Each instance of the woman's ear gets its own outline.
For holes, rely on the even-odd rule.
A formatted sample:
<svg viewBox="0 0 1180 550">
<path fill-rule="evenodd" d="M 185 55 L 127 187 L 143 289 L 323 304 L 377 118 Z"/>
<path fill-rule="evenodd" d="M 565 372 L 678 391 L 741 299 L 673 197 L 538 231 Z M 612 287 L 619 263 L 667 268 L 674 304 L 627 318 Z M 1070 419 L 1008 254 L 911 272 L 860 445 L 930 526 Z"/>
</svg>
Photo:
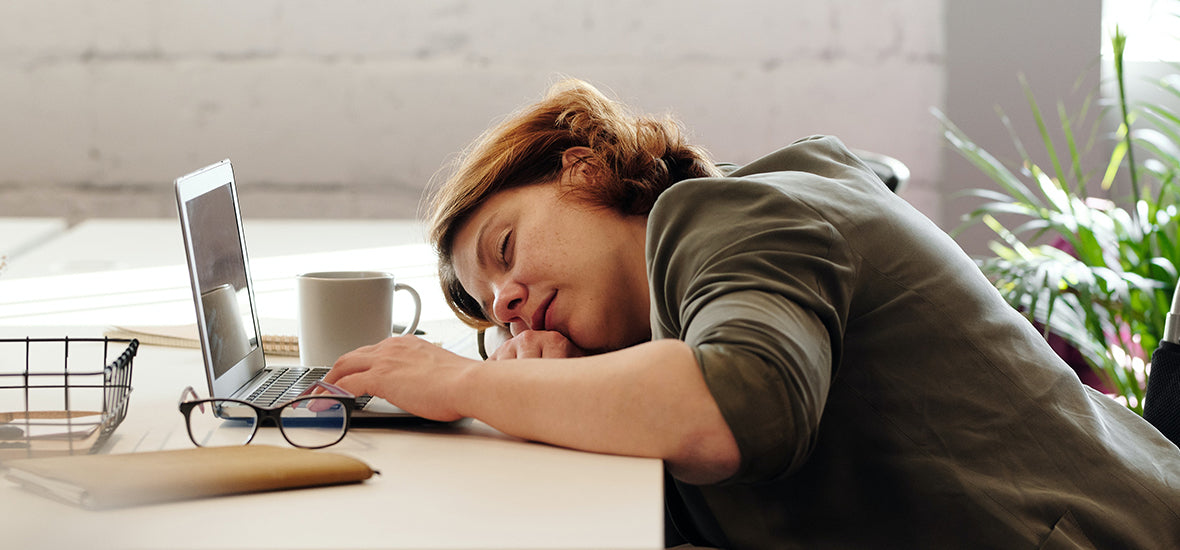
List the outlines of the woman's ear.
<svg viewBox="0 0 1180 550">
<path fill-rule="evenodd" d="M 598 162 L 592 149 L 582 146 L 577 146 L 566 149 L 563 153 L 562 158 L 562 168 L 564 173 L 572 168 L 575 170 L 569 173 L 572 176 L 579 176 L 591 179 L 597 174 L 598 168 Z"/>
</svg>

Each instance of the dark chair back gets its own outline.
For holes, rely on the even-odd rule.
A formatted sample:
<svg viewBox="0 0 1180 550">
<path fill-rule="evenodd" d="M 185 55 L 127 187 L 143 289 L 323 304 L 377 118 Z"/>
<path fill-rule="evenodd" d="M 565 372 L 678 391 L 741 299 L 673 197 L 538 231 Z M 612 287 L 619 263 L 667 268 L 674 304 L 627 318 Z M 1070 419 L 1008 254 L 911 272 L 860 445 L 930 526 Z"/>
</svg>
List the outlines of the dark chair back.
<svg viewBox="0 0 1180 550">
<path fill-rule="evenodd" d="M 1159 346 L 1152 355 L 1151 368 L 1148 378 L 1144 404 L 1144 418 L 1174 443 L 1180 446 L 1180 286 L 1174 292 L 1171 308 L 1165 321 L 1164 333 Z"/>
<path fill-rule="evenodd" d="M 908 181 L 910 177 L 910 171 L 904 163 L 892 157 L 877 153 L 855 149 L 854 154 L 864 162 L 882 181 L 893 193 L 899 193 Z"/>
</svg>

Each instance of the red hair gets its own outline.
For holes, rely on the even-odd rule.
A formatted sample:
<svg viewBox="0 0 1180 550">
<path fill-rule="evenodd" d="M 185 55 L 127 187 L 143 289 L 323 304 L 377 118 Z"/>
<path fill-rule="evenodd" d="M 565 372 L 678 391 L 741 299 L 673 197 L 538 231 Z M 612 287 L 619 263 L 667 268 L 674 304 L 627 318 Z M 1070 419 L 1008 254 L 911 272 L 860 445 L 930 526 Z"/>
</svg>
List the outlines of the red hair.
<svg viewBox="0 0 1180 550">
<path fill-rule="evenodd" d="M 428 237 L 439 255 L 440 282 L 449 305 L 463 321 L 475 327 L 490 325 L 478 303 L 462 287 L 453 271 L 452 244 L 458 229 L 488 197 L 503 190 L 557 180 L 562 173 L 562 153 L 573 147 L 586 147 L 592 152 L 580 160 L 595 165 L 598 176 L 586 186 L 566 190 L 572 197 L 588 205 L 610 208 L 626 215 L 647 215 L 662 191 L 681 179 L 721 175 L 703 149 L 686 144 L 680 124 L 670 117 L 633 116 L 622 104 L 609 98 L 589 84 L 578 80 L 566 80 L 553 85 L 542 100 L 521 110 L 482 134 L 457 161 L 453 172 L 430 197 Z"/>
</svg>

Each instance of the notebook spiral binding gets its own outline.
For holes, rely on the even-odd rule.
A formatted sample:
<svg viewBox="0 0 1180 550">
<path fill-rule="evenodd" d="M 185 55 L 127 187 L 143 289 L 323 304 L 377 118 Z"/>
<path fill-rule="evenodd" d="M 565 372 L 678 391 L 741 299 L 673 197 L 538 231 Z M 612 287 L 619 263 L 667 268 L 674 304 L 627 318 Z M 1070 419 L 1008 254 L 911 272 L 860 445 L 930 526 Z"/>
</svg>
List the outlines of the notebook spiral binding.
<svg viewBox="0 0 1180 550">
<path fill-rule="evenodd" d="M 133 362 L 140 344 L 135 338 L 0 338 L 0 462 L 6 459 L 94 453 L 104 444 L 126 416 L 129 403 Z"/>
</svg>

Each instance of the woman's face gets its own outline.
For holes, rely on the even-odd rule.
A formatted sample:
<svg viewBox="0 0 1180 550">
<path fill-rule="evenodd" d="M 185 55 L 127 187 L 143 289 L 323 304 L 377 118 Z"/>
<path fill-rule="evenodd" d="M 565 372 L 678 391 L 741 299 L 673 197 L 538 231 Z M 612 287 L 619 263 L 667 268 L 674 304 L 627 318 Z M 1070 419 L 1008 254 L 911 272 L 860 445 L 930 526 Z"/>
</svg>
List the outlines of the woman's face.
<svg viewBox="0 0 1180 550">
<path fill-rule="evenodd" d="M 464 289 L 482 305 L 488 320 L 509 327 L 514 336 L 525 330 L 558 331 L 581 349 L 597 353 L 626 347 L 650 339 L 649 300 L 645 261 L 646 217 L 624 216 L 612 210 L 584 206 L 561 194 L 561 185 L 557 181 L 501 191 L 487 199 L 457 231 L 452 250 L 455 272 Z M 576 168 L 565 171 L 564 177 L 579 177 Z"/>
</svg>

